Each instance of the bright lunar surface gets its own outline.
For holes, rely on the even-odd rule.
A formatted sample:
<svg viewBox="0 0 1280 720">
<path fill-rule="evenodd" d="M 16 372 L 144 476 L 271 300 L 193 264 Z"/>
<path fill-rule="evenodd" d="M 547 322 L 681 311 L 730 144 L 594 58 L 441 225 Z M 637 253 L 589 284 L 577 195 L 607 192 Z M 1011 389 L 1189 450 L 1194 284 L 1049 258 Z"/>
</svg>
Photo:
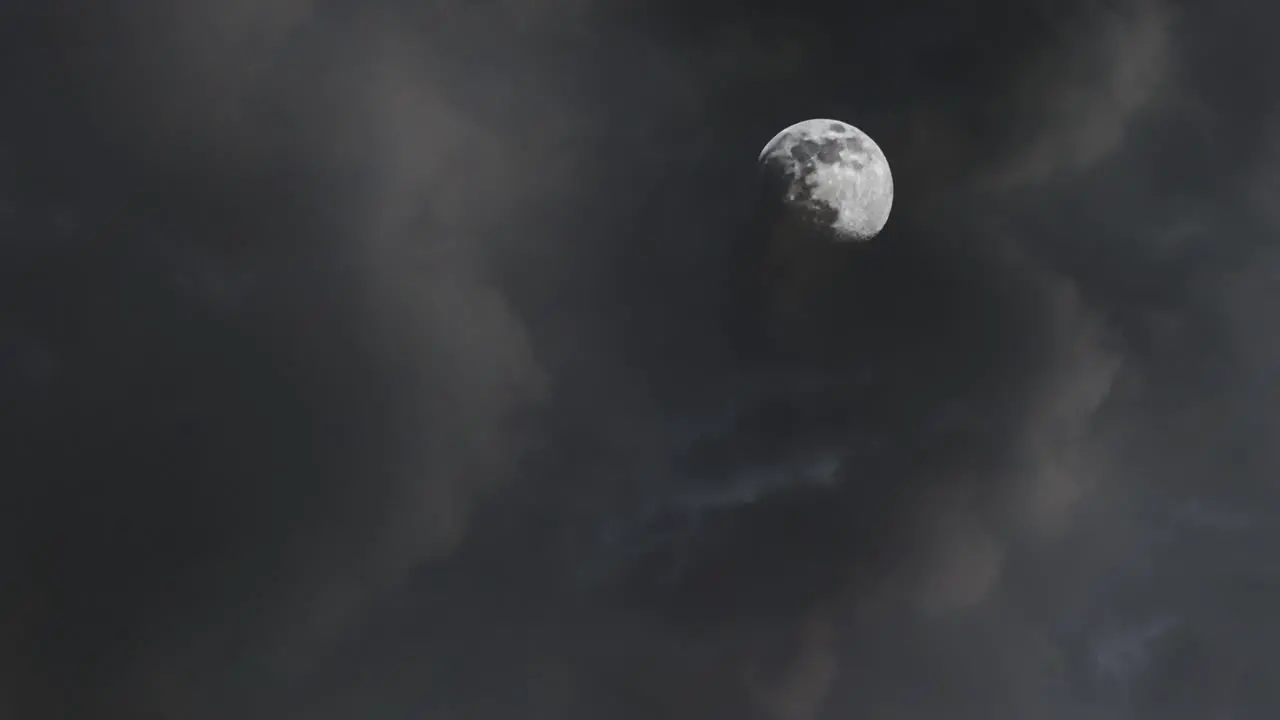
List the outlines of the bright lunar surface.
<svg viewBox="0 0 1280 720">
<path fill-rule="evenodd" d="M 770 178 L 782 182 L 784 204 L 803 219 L 831 230 L 839 241 L 866 241 L 876 236 L 887 223 L 893 200 L 893 182 L 887 159 L 878 145 L 862 131 L 846 123 L 829 119 L 810 119 L 786 128 L 769 141 L 761 152 L 758 161 L 763 172 Z"/>
</svg>

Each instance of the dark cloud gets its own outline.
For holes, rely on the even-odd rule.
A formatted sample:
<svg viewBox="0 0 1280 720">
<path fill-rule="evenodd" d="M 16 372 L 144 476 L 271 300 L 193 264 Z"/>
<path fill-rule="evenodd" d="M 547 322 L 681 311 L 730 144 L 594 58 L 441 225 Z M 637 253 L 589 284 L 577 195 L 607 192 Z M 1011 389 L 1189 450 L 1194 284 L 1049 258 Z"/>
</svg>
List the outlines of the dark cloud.
<svg viewBox="0 0 1280 720">
<path fill-rule="evenodd" d="M 0 388 L 6 405 L 4 594 L 0 594 L 0 706 L 21 717 L 718 717 L 805 720 L 861 714 L 898 718 L 1264 717 L 1274 706 L 1273 572 L 1275 348 L 1266 311 L 1276 298 L 1276 103 L 1263 70 L 1274 59 L 1263 5 L 1159 1 L 858 4 L 516 2 L 273 3 L 17 4 L 0 14 L 0 81 L 11 109 L 0 122 Z M 885 234 L 867 246 L 832 246 L 786 222 L 756 185 L 754 157 L 777 129 L 813 116 L 846 119 L 874 136 L 893 164 L 898 198 Z"/>
</svg>

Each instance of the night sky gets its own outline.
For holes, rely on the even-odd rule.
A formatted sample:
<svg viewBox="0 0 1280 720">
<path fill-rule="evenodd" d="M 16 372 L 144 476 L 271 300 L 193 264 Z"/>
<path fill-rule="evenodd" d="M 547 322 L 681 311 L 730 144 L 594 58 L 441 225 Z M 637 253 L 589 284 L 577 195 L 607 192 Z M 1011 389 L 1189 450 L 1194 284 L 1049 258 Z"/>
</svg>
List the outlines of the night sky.
<svg viewBox="0 0 1280 720">
<path fill-rule="evenodd" d="M 718 0 L 242 0 L 98 2 L 12 0 L 0 9 L 0 716 L 28 720 L 1266 720 L 1280 713 L 1280 315 L 1280 13 L 1263 0 L 740 1 Z M 834 245 L 794 231 L 759 181 L 755 157 L 777 130 L 809 117 L 837 118 L 865 130 L 888 155 L 897 194 L 887 228 L 871 243 Z"/>
</svg>

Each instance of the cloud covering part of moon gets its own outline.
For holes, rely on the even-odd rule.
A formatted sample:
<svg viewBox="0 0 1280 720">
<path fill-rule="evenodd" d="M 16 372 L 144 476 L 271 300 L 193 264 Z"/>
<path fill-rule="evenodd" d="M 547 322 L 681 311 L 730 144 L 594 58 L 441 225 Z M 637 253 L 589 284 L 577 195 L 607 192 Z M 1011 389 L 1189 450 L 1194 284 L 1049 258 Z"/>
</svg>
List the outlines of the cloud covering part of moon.
<svg viewBox="0 0 1280 720">
<path fill-rule="evenodd" d="M 46 373 L 13 399 L 12 532 L 15 593 L 1 600 L 5 700 L 22 717 L 361 717 L 391 715 L 814 718 L 870 712 L 918 719 L 965 712 L 984 717 L 1189 717 L 1219 707 L 1270 713 L 1268 612 L 1246 601 L 1265 548 L 1276 348 L 1265 340 L 1275 258 L 1261 249 L 1276 227 L 1262 199 L 1271 160 L 1236 163 L 1251 128 L 1274 122 L 1257 89 L 1225 82 L 1240 73 L 1186 54 L 1198 45 L 1237 67 L 1265 67 L 1271 52 L 1242 26 L 1269 27 L 1266 12 L 1128 3 L 1028 20 L 1012 1 L 958 11 L 936 4 L 788 9 L 776 3 L 653 3 L 640 19 L 613 5 L 565 0 L 515 5 L 290 3 L 103 11 L 93 33 L 34 3 L 43 34 L 5 45 L 4 87 L 24 98 L 2 122 L 14 189 L 4 207 L 5 365 Z M 761 318 L 728 290 L 750 226 L 751 159 L 759 140 L 797 115 L 855 117 L 893 154 L 903 205 L 882 248 L 790 258 L 761 284 L 798 311 L 771 315 L 778 333 L 751 333 Z M 1175 101 L 1203 97 L 1222 152 L 1180 155 L 1181 170 L 1157 165 L 1162 141 L 1184 131 Z M 1167 634 L 1143 643 L 1122 698 L 1092 653 L 1155 618 L 1178 618 Z M 986 187 L 989 205 L 964 194 L 976 177 L 1002 179 L 1028 193 Z M 1211 669 L 1242 667 L 1232 686 Z M 624 525 L 632 544 L 602 540 Z"/>
</svg>

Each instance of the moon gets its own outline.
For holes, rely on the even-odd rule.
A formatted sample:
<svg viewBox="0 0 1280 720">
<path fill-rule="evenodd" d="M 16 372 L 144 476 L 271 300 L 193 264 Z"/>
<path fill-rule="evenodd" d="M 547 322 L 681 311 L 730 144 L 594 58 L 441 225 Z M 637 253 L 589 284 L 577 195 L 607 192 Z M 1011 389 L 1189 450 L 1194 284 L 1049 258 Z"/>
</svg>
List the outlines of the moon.
<svg viewBox="0 0 1280 720">
<path fill-rule="evenodd" d="M 879 234 L 888 221 L 893 201 L 893 181 L 888 162 L 881 148 L 865 133 L 852 125 L 833 119 L 810 119 L 790 126 L 778 133 L 765 145 L 758 158 L 758 165 L 767 179 L 779 185 L 784 205 L 804 220 L 833 233 L 836 241 L 865 242 Z"/>
</svg>

